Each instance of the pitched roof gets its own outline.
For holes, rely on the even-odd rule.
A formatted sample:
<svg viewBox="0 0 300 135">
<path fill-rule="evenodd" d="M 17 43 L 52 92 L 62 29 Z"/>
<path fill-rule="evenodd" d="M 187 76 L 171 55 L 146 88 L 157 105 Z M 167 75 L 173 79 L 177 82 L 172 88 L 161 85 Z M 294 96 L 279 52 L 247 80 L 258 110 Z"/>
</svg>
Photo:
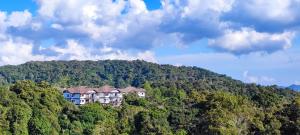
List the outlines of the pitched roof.
<svg viewBox="0 0 300 135">
<path fill-rule="evenodd" d="M 126 93 L 137 92 L 145 92 L 146 90 L 142 88 L 138 88 L 130 86 L 128 87 L 127 87 L 123 89 L 119 89 L 122 93 Z"/>
<path fill-rule="evenodd" d="M 105 85 L 103 86 L 94 90 L 97 92 L 103 92 L 106 93 L 113 92 L 115 92 L 113 91 L 117 89 L 109 85 Z"/>
<path fill-rule="evenodd" d="M 66 91 L 70 93 L 78 93 L 82 94 L 86 93 L 97 92 L 97 93 L 102 92 L 104 93 L 117 92 L 119 91 L 123 93 L 142 92 L 145 92 L 146 90 L 142 88 L 140 88 L 132 87 L 132 86 L 121 89 L 117 89 L 109 85 L 105 85 L 99 88 L 91 88 L 86 86 L 82 86 L 67 88 L 64 89 L 64 93 Z"/>
<path fill-rule="evenodd" d="M 94 89 L 96 88 L 90 88 L 86 86 L 80 86 L 76 87 L 66 88 L 66 90 L 64 90 L 64 92 L 67 91 L 70 93 L 80 93 L 81 94 L 94 92 Z"/>
</svg>

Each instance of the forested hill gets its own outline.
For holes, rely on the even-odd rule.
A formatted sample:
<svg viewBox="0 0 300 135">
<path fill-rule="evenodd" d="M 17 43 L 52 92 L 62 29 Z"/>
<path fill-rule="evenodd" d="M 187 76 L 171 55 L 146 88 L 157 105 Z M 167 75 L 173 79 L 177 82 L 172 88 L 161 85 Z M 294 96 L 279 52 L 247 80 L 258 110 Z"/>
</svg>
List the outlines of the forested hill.
<svg viewBox="0 0 300 135">
<path fill-rule="evenodd" d="M 77 86 L 81 85 L 88 86 L 101 86 L 105 84 L 113 85 L 116 87 L 125 87 L 129 85 L 140 87 L 147 81 L 154 87 L 157 88 L 164 87 L 170 89 L 182 89 L 187 92 L 194 90 L 201 91 L 227 91 L 242 95 L 245 95 L 251 98 L 261 99 L 260 94 L 265 94 L 262 96 L 276 96 L 292 97 L 298 93 L 285 89 L 281 89 L 275 86 L 269 87 L 265 87 L 252 84 L 245 84 L 240 81 L 231 78 L 224 75 L 219 74 L 197 67 L 186 67 L 184 66 L 178 67 L 170 65 L 161 65 L 138 60 L 134 61 L 110 60 L 103 61 L 58 61 L 36 62 L 30 62 L 16 66 L 6 66 L 0 67 L 0 82 L 3 84 L 9 84 L 14 83 L 18 80 L 30 80 L 37 82 L 45 81 L 60 87 Z"/>
<path fill-rule="evenodd" d="M 300 97 L 298 92 L 279 88 L 275 86 L 266 87 L 253 84 L 245 84 L 224 75 L 217 74 L 197 67 L 177 67 L 169 65 L 161 65 L 140 61 L 52 61 L 50 62 L 31 62 L 16 66 L 6 66 L 0 67 L 0 73 L 2 86 L 0 86 L 0 135 L 148 135 L 152 134 L 163 135 L 229 135 L 252 134 L 256 135 L 281 134 L 300 134 Z M 80 106 L 76 106 L 64 99 L 61 92 L 56 88 L 78 85 L 98 86 L 108 84 L 123 87 L 130 85 L 146 88 L 146 98 L 140 98 L 135 95 L 125 95 L 121 107 L 103 106 L 97 102 Z"/>
<path fill-rule="evenodd" d="M 6 66 L 0 67 L 0 75 L 2 83 L 13 83 L 19 80 L 32 80 L 37 82 L 44 81 L 56 84 L 65 85 L 83 85 L 94 86 L 106 84 L 110 84 L 119 87 L 124 87 L 128 85 L 141 86 L 146 81 L 150 81 L 155 83 L 164 82 L 199 82 L 207 84 L 205 85 L 218 84 L 223 85 L 238 84 L 242 84 L 242 83 L 220 74 L 214 73 L 207 70 L 195 67 L 177 67 L 169 65 L 161 65 L 138 60 L 134 61 L 106 60 L 105 61 L 59 61 L 37 62 L 30 62 L 16 66 Z"/>
</svg>

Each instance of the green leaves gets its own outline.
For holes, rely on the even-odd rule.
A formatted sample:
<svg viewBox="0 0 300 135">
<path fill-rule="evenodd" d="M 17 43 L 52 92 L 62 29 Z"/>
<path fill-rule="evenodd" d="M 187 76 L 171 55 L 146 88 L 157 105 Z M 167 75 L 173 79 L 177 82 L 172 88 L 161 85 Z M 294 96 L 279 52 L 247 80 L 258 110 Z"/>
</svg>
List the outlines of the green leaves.
<svg viewBox="0 0 300 135">
<path fill-rule="evenodd" d="M 280 89 L 275 86 L 266 87 L 253 84 L 246 84 L 228 77 L 195 67 L 176 67 L 168 65 L 161 65 L 139 61 L 72 61 L 68 62 L 58 61 L 50 62 L 32 62 L 17 66 L 10 66 L 0 67 L 1 78 L 0 83 L 6 84 L 15 83 L 10 87 L 0 87 L 0 134 L 39 134 L 43 135 L 52 134 L 74 135 L 107 134 L 175 134 L 179 135 L 192 134 L 295 134 L 300 133 L 300 99 L 296 97 L 299 93 L 284 89 Z M 90 104 L 78 107 L 63 99 L 62 93 L 53 86 L 64 87 L 77 85 L 100 86 L 106 84 L 115 85 L 115 87 L 134 86 L 144 87 L 147 91 L 146 98 L 140 98 L 135 95 L 127 95 L 121 107 L 112 107 L 99 104 Z M 18 81 L 28 79 L 33 81 Z"/>
</svg>

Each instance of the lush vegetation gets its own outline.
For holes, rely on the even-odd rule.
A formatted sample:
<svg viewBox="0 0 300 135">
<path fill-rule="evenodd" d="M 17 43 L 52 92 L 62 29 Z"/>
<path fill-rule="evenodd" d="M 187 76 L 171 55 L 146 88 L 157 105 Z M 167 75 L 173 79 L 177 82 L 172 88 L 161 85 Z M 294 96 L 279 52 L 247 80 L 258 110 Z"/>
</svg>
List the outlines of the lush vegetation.
<svg viewBox="0 0 300 135">
<path fill-rule="evenodd" d="M 263 104 L 269 104 L 269 101 L 262 101 L 262 99 L 272 96 L 292 97 L 295 95 L 295 92 L 278 88 L 277 86 L 267 87 L 258 86 L 254 84 L 245 84 L 240 81 L 232 79 L 226 75 L 222 75 L 203 69 L 196 67 L 177 67 L 169 65 L 161 65 L 138 60 L 136 61 L 131 61 L 108 60 L 104 61 L 61 61 L 39 62 L 31 62 L 16 66 L 6 66 L 0 67 L 0 84 L 4 85 L 14 83 L 19 80 L 30 80 L 37 82 L 45 81 L 56 86 L 62 87 L 83 85 L 88 86 L 101 86 L 105 84 L 113 85 L 116 87 L 124 87 L 130 85 L 138 87 L 142 87 L 146 81 L 150 82 L 153 87 L 164 87 L 169 88 L 182 89 L 188 93 L 194 90 L 199 91 L 218 91 L 220 90 L 250 97 L 255 99 Z"/>
<path fill-rule="evenodd" d="M 194 134 L 231 134 L 235 135 L 240 134 L 300 134 L 300 100 L 299 93 L 285 89 L 281 89 L 274 86 L 266 87 L 253 84 L 246 84 L 206 70 L 194 67 L 176 67 L 168 65 L 161 65 L 139 61 L 102 61 L 94 62 L 90 61 L 80 62 L 76 61 L 66 62 L 32 62 L 17 66 L 6 66 L 0 68 L 2 88 L 0 86 L 0 134 L 29 135 L 54 135 L 58 134 L 69 135 L 93 135 L 144 134 L 179 135 Z M 100 86 L 104 84 L 109 84 L 121 87 L 132 85 L 145 88 L 147 92 L 147 98 L 139 98 L 135 95 L 127 95 L 121 107 L 103 106 L 97 103 L 80 106 L 76 106 L 64 100 L 61 93 L 57 88 L 78 85 Z"/>
<path fill-rule="evenodd" d="M 223 91 L 198 91 L 194 90 L 188 93 L 181 89 L 157 88 L 153 88 L 147 81 L 144 86 L 148 93 L 148 98 L 138 98 L 135 94 L 126 96 L 122 107 L 115 108 L 108 106 L 103 106 L 97 103 L 78 107 L 64 100 L 60 92 L 55 88 L 44 82 L 39 83 L 35 83 L 31 81 L 19 81 L 10 87 L 1 87 L 0 92 L 0 134 L 4 135 L 9 134 L 24 135 L 28 134 L 37 135 L 48 135 L 63 134 L 67 135 L 96 134 L 94 135 L 141 134 L 181 135 L 190 134 L 291 134 L 300 133 L 300 98 L 295 98 L 292 102 L 271 104 L 267 107 L 262 107 L 245 96 L 238 95 Z M 280 99 L 275 98 L 269 101 L 275 101 Z"/>
</svg>

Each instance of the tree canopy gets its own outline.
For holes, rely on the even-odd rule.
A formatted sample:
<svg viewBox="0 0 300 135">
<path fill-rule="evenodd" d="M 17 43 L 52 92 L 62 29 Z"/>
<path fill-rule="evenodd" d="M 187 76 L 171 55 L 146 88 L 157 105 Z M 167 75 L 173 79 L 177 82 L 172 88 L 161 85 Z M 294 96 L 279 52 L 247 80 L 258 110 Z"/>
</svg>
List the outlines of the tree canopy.
<svg viewBox="0 0 300 135">
<path fill-rule="evenodd" d="M 299 93 L 273 86 L 261 86 L 253 84 L 245 84 L 226 76 L 217 74 L 204 69 L 193 67 L 176 67 L 168 65 L 161 65 L 139 61 L 72 61 L 68 62 L 60 61 L 51 62 L 32 62 L 17 66 L 10 66 L 0 67 L 0 78 L 2 85 L 0 89 L 0 134 L 7 135 L 96 135 L 141 135 L 146 134 L 175 135 L 218 134 L 222 135 L 255 134 L 300 134 L 300 98 Z M 131 85 L 146 89 L 146 98 L 140 98 L 132 93 L 125 96 L 121 107 L 104 106 L 98 103 L 76 106 L 64 99 L 59 87 L 82 85 L 93 86 L 108 84 L 120 87 Z"/>
</svg>

